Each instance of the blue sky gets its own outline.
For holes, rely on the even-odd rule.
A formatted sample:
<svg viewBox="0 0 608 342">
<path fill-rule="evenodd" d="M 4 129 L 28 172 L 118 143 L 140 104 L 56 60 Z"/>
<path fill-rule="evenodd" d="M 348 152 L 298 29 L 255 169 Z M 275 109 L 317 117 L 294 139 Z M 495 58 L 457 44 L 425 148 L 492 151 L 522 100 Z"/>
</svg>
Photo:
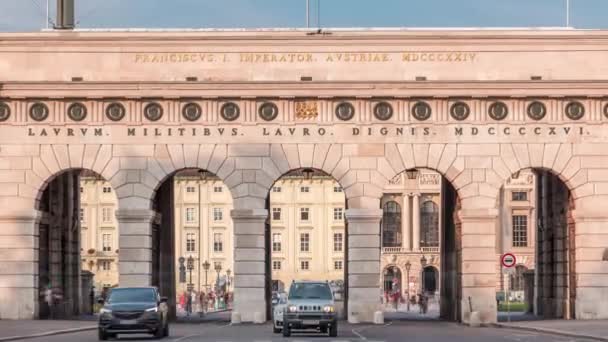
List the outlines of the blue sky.
<svg viewBox="0 0 608 342">
<path fill-rule="evenodd" d="M 316 25 L 317 1 L 321 1 L 321 26 L 326 27 L 541 27 L 565 25 L 565 0 L 311 0 L 311 22 Z M 84 28 L 115 28 L 138 27 L 165 28 L 244 28 L 267 27 L 305 27 L 305 0 L 76 0 L 78 26 Z M 0 0 L 0 31 L 34 31 L 44 27 L 46 0 Z M 579 28 L 608 28 L 608 0 L 571 0 L 571 26 Z M 51 0 L 51 18 L 54 18 L 55 0 Z"/>
</svg>

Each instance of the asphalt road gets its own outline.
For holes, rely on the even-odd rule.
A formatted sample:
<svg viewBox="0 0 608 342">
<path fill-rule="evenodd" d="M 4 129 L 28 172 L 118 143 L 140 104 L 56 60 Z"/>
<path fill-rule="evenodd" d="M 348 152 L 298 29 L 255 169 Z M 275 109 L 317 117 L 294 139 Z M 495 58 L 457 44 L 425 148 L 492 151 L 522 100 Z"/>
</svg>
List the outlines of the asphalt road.
<svg viewBox="0 0 608 342">
<path fill-rule="evenodd" d="M 279 334 L 272 334 L 271 324 L 259 325 L 241 325 L 231 326 L 226 322 L 215 322 L 200 324 L 172 324 L 170 337 L 163 340 L 169 342 L 185 342 L 208 341 L 218 342 L 241 341 L 246 342 L 293 341 L 293 342 L 318 341 L 336 342 L 357 341 L 373 342 L 378 341 L 402 341 L 425 342 L 438 341 L 461 342 L 552 342 L 587 342 L 588 340 L 577 339 L 499 328 L 471 328 L 453 323 L 434 321 L 403 321 L 389 323 L 383 326 L 371 325 L 350 325 L 343 321 L 339 326 L 339 336 L 334 338 L 313 334 L 294 334 L 291 338 L 285 339 Z M 28 340 L 34 342 L 80 342 L 97 341 L 97 332 L 92 330 L 84 332 L 46 337 Z M 133 336 L 123 335 L 119 340 L 132 341 L 139 341 L 154 340 L 146 336 Z"/>
</svg>

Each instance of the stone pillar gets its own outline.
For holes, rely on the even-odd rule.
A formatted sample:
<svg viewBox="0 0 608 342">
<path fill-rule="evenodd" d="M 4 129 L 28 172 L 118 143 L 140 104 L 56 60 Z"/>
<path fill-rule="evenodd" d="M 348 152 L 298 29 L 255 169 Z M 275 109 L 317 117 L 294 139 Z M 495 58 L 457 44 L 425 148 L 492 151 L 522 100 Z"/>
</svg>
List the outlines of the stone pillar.
<svg viewBox="0 0 608 342">
<path fill-rule="evenodd" d="M 39 297 L 38 284 L 38 229 L 37 225 L 39 218 L 39 212 L 32 208 L 20 210 L 16 208 L 17 204 L 13 201 L 0 206 L 0 319 L 36 319 L 39 311 L 38 301 Z"/>
<path fill-rule="evenodd" d="M 406 251 L 411 251 L 411 233 L 410 210 L 410 198 L 409 194 L 403 194 L 402 218 L 402 245 Z"/>
<path fill-rule="evenodd" d="M 420 194 L 414 194 L 413 199 L 413 204 L 412 208 L 413 214 L 413 220 L 412 224 L 413 234 L 413 251 L 420 251 L 420 216 Z"/>
<path fill-rule="evenodd" d="M 374 322 L 374 313 L 380 309 L 379 275 L 380 271 L 380 241 L 379 226 L 383 211 L 379 209 L 363 209 L 353 208 L 346 211 L 346 216 L 348 227 L 348 310 L 347 314 L 349 322 L 353 323 L 366 322 Z"/>
<path fill-rule="evenodd" d="M 466 203 L 463 203 L 463 209 L 459 213 L 461 224 L 461 250 L 459 254 L 461 261 L 460 278 L 461 296 L 461 319 L 463 323 L 472 325 L 476 323 L 487 324 L 495 323 L 497 319 L 496 287 L 497 271 L 496 266 L 497 260 L 495 250 L 495 239 L 498 210 L 493 208 L 479 209 L 466 209 Z M 478 317 L 479 322 L 473 322 L 472 317 Z M 473 314 L 477 312 L 478 316 Z"/>
<path fill-rule="evenodd" d="M 265 234 L 268 211 L 264 209 L 233 209 L 231 213 L 234 230 L 234 299 L 232 317 L 233 323 L 246 322 L 262 323 L 266 321 L 266 243 Z"/>
<path fill-rule="evenodd" d="M 119 224 L 119 286 L 152 286 L 152 222 L 155 216 L 154 210 L 135 208 L 120 208 L 121 204 L 119 200 L 119 210 L 116 211 L 116 217 Z"/>
</svg>

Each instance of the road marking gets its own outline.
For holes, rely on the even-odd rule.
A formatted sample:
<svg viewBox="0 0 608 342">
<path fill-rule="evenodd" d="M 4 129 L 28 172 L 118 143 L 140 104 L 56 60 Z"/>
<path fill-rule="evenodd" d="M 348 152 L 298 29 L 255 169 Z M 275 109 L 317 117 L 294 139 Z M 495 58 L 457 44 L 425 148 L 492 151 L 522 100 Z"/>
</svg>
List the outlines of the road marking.
<svg viewBox="0 0 608 342">
<path fill-rule="evenodd" d="M 171 340 L 171 342 L 178 342 L 186 340 L 192 338 L 197 337 L 201 337 L 207 333 L 209 331 L 207 330 L 202 334 L 197 334 L 185 336 L 175 339 Z M 211 326 L 211 329 L 216 328 L 221 329 L 232 325 L 232 322 L 229 323 L 224 325 L 216 326 Z M 228 342 L 232 342 L 230 341 L 225 341 Z"/>
<path fill-rule="evenodd" d="M 392 325 L 393 322 L 389 322 L 389 323 L 382 325 L 377 325 L 365 327 L 358 330 L 352 329 L 352 333 L 359 337 L 359 339 L 364 340 L 362 341 L 367 341 L 367 337 L 361 334 L 362 331 L 374 328 L 381 327 L 387 327 L 391 325 Z"/>
</svg>

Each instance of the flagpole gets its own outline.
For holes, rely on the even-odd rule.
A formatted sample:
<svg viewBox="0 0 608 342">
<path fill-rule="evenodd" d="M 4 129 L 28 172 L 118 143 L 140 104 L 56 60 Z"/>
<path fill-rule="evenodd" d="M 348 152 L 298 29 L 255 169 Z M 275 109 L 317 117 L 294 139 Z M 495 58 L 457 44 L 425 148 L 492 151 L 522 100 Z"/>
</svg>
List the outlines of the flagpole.
<svg viewBox="0 0 608 342">
<path fill-rule="evenodd" d="M 306 0 L 306 27 L 309 28 L 310 26 L 310 20 L 309 16 L 310 12 L 310 0 Z"/>
<path fill-rule="evenodd" d="M 570 27 L 570 0 L 566 0 L 566 26 L 569 27 Z"/>
<path fill-rule="evenodd" d="M 50 28 L 49 27 L 49 19 L 48 21 L 49 15 L 49 0 L 46 0 L 46 16 L 45 20 L 46 24 L 46 29 Z"/>
</svg>

